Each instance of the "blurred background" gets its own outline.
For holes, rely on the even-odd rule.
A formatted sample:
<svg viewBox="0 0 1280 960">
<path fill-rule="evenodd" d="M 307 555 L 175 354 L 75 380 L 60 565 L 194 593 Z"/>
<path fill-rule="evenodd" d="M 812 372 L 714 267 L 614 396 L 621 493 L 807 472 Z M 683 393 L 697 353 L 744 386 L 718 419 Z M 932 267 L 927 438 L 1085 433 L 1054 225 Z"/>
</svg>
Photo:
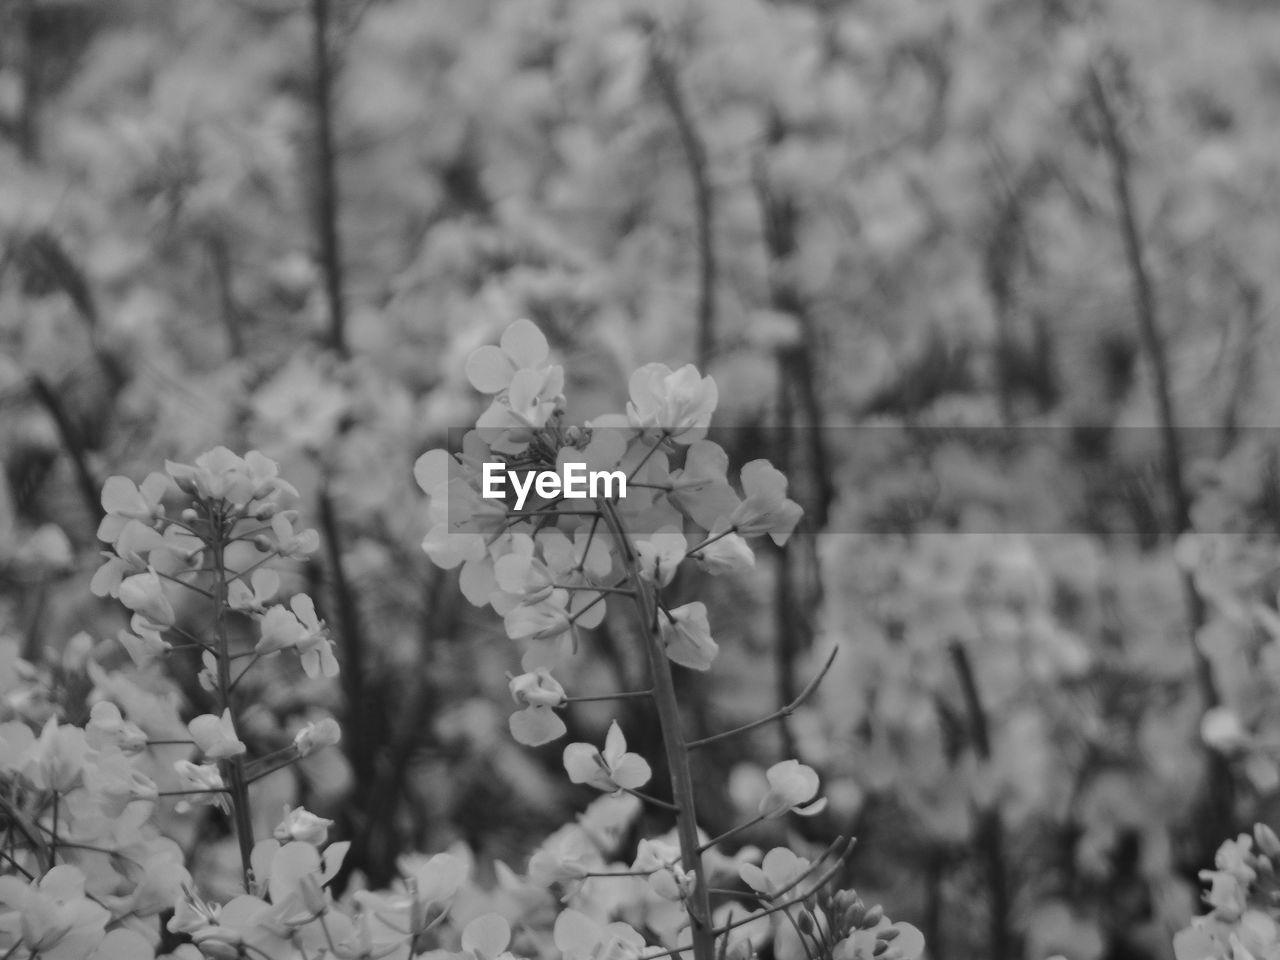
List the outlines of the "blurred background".
<svg viewBox="0 0 1280 960">
<path fill-rule="evenodd" d="M 6 0 L 0 6 L 0 713 L 83 710 L 83 641 L 114 637 L 126 611 L 89 595 L 102 479 L 145 474 L 219 444 L 263 450 L 303 492 L 302 517 L 321 532 L 322 550 L 293 573 L 333 626 L 343 673 L 331 683 L 276 664 L 248 694 L 263 743 L 321 709 L 343 719 L 343 746 L 261 788 L 338 820 L 355 871 L 384 886 L 400 853 L 468 844 L 482 874 L 496 857 L 514 865 L 588 799 L 563 781 L 559 745 L 528 751 L 509 738 L 506 675 L 518 658 L 494 616 L 472 608 L 419 550 L 426 519 L 411 464 L 482 409 L 461 371 L 466 355 L 522 315 L 540 324 L 567 369 L 571 417 L 622 409 L 628 372 L 641 362 L 696 363 L 719 382 L 718 438 L 738 461 L 769 456 L 806 508 L 805 529 L 740 582 L 681 580 L 675 590 L 706 599 L 722 656 L 711 675 L 681 677 L 691 736 L 706 735 L 793 699 L 834 644 L 842 651 L 821 692 L 786 724 L 705 751 L 703 825 L 715 835 L 752 810 L 764 766 L 791 755 L 820 770 L 831 807 L 813 822 L 761 825 L 741 842 L 820 844 L 840 832 L 860 838 L 846 880 L 926 931 L 932 958 L 1161 958 L 1198 903 L 1198 875 L 1220 842 L 1258 818 L 1275 822 L 1280 785 L 1280 577 L 1275 304 L 1280 287 L 1280 10 L 1261 0 Z M 585 642 L 570 689 L 638 688 L 644 661 L 609 621 Z M 199 711 L 195 670 L 175 661 L 138 682 Z M 20 700 L 17 658 L 52 665 L 55 704 Z M 615 708 L 591 703 L 568 712 L 571 738 L 599 741 Z M 622 709 L 632 748 L 656 757 L 657 729 L 640 707 Z M 194 848 L 209 872 L 236 854 L 217 823 Z M 105 643 L 91 657 L 117 667 L 128 659 Z M 280 804 L 259 804 L 268 831 Z"/>
</svg>

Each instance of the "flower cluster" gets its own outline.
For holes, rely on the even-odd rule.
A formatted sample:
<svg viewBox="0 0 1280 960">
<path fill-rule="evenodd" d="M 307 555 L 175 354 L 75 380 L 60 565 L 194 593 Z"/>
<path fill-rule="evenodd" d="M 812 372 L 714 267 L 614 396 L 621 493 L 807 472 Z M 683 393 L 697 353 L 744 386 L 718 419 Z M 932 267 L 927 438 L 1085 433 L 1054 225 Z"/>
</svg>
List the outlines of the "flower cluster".
<svg viewBox="0 0 1280 960">
<path fill-rule="evenodd" d="M 1224 842 L 1216 853 L 1214 869 L 1200 872 L 1201 879 L 1210 886 L 1203 898 L 1212 909 L 1174 937 L 1174 949 L 1177 960 L 1268 960 L 1280 956 L 1280 885 L 1276 876 L 1276 867 L 1280 860 L 1280 840 L 1272 829 L 1264 824 L 1256 824 L 1252 835 L 1242 833 L 1237 839 Z"/>
<path fill-rule="evenodd" d="M 801 518 L 801 506 L 787 498 L 787 478 L 763 460 L 749 462 L 740 470 L 741 495 L 730 485 L 728 455 L 705 436 L 718 398 L 715 382 L 689 365 L 674 371 L 662 364 L 645 364 L 630 379 L 626 413 L 603 415 L 581 426 L 564 423 L 563 368 L 550 363 L 550 347 L 538 327 L 523 319 L 509 326 L 498 346 L 480 347 L 466 364 L 471 384 L 493 399 L 455 454 L 438 448 L 424 453 L 415 464 L 415 478 L 429 498 L 430 527 L 422 549 L 441 568 L 460 568 L 460 588 L 474 605 L 489 605 L 502 616 L 507 636 L 524 645 L 524 674 L 511 688 L 520 709 L 512 719 L 512 731 L 520 741 L 536 746 L 562 734 L 562 725 L 550 712 L 566 701 L 551 672 L 577 644 L 577 634 L 603 622 L 610 596 L 618 591 L 629 551 L 653 590 L 668 586 L 686 560 L 716 575 L 751 569 L 755 558 L 747 539 L 767 535 L 784 544 Z M 513 472 L 561 471 L 566 463 L 580 463 L 594 471 L 620 471 L 626 478 L 626 495 L 585 502 L 561 497 L 532 497 L 522 510 L 484 495 L 484 464 L 496 462 Z M 704 604 L 696 602 L 670 608 L 660 605 L 658 620 L 667 658 L 689 669 L 708 670 L 718 653 Z"/>
</svg>

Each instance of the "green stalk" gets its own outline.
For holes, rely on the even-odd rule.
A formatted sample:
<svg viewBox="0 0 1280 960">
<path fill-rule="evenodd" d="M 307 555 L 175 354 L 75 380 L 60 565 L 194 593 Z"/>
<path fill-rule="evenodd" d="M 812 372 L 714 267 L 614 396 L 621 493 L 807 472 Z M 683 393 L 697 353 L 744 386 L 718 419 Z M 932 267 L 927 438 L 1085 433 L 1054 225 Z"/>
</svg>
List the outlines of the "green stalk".
<svg viewBox="0 0 1280 960">
<path fill-rule="evenodd" d="M 214 625 L 218 665 L 218 678 L 219 712 L 230 709 L 232 687 L 231 660 L 226 622 L 228 580 L 224 554 L 224 534 L 230 530 L 225 513 L 210 509 L 212 535 L 209 542 L 215 577 L 213 600 L 215 606 Z M 223 761 L 228 780 L 232 811 L 241 857 L 243 882 L 247 893 L 252 891 L 252 877 L 251 858 L 254 841 L 243 756 L 234 756 Z M 232 712 L 232 725 L 235 730 L 235 718 Z"/>
<path fill-rule="evenodd" d="M 688 747 L 682 733 L 679 707 L 676 696 L 670 662 L 666 657 L 656 619 L 657 597 L 641 574 L 634 549 L 613 504 L 602 500 L 601 506 L 606 524 L 619 544 L 619 551 L 626 575 L 634 591 L 633 599 L 639 618 L 652 678 L 652 696 L 657 707 L 664 748 L 671 779 L 682 868 L 695 876 L 696 881 L 687 905 L 691 920 L 694 960 L 715 960 L 714 939 L 710 926 L 711 914 L 707 882 L 702 865 L 696 821 L 696 810 Z"/>
</svg>

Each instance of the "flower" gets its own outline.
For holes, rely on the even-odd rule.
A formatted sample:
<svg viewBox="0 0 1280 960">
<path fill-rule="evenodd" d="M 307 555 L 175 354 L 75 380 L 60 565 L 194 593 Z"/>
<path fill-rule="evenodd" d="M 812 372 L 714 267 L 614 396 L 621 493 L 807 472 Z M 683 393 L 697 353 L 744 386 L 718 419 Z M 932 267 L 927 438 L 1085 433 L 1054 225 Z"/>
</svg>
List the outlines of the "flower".
<svg viewBox="0 0 1280 960">
<path fill-rule="evenodd" d="M 148 525 L 164 514 L 161 502 L 169 487 L 169 479 L 163 473 L 153 472 L 145 479 L 140 487 L 125 476 L 112 476 L 105 481 L 101 496 L 101 504 L 106 514 L 98 526 L 97 536 L 99 540 L 114 544 L 130 521 L 139 521 Z"/>
<path fill-rule="evenodd" d="M 759 804 L 758 812 L 760 816 L 767 819 L 777 818 L 791 812 L 807 816 L 820 812 L 826 806 L 826 798 L 811 802 L 819 789 L 819 777 L 813 769 L 793 759 L 775 764 L 766 771 L 766 778 L 770 788 Z"/>
<path fill-rule="evenodd" d="M 679 565 L 685 557 L 687 544 L 684 534 L 674 527 L 664 527 L 646 538 L 636 541 L 636 550 L 642 575 L 660 586 L 668 586 L 674 578 Z"/>
<path fill-rule="evenodd" d="M 764 460 L 756 460 L 743 465 L 740 476 L 746 499 L 729 515 L 729 525 L 742 536 L 769 534 L 776 544 L 783 546 L 803 514 L 803 509 L 795 502 L 786 498 L 787 477 Z"/>
<path fill-rule="evenodd" d="M 718 645 L 711 636 L 706 607 L 703 602 L 693 602 L 673 609 L 660 619 L 660 629 L 667 657 L 674 662 L 691 669 L 703 671 L 708 670 L 718 652 Z"/>
<path fill-rule="evenodd" d="M 173 607 L 166 596 L 160 578 L 153 569 L 126 578 L 121 582 L 118 591 L 118 598 L 127 608 L 143 617 L 158 630 L 174 625 L 176 617 Z"/>
<path fill-rule="evenodd" d="M 809 860 L 802 858 L 786 847 L 777 847 L 770 850 L 765 856 L 760 866 L 750 863 L 743 863 L 738 867 L 740 877 L 753 889 L 769 897 L 775 897 L 782 891 L 790 889 L 797 880 L 809 872 L 812 866 Z"/>
<path fill-rule="evenodd" d="M 177 803 L 177 809 L 182 812 L 194 805 L 211 805 L 226 808 L 225 784 L 217 767 L 211 764 L 197 764 L 184 760 L 178 760 L 173 765 L 179 777 L 180 790 L 192 792 Z"/>
<path fill-rule="evenodd" d="M 587 743 L 572 743 L 565 747 L 563 758 L 564 766 L 572 782 L 587 784 L 608 793 L 638 789 L 651 779 L 651 767 L 640 755 L 626 751 L 626 740 L 615 720 L 608 731 L 604 752 Z"/>
<path fill-rule="evenodd" d="M 333 745 L 339 742 L 341 738 L 341 732 L 339 724 L 333 718 L 327 717 L 318 721 L 310 722 L 303 726 L 294 737 L 294 743 L 300 757 L 304 757 L 322 747 Z"/>
<path fill-rule="evenodd" d="M 640 368 L 631 376 L 629 384 L 630 400 L 627 406 L 628 419 L 633 426 L 644 429 L 658 429 L 675 442 L 683 444 L 692 443 L 704 437 L 718 400 L 717 386 L 711 377 L 700 377 L 696 366 L 689 364 L 673 372 L 663 363 L 650 363 Z"/>
<path fill-rule="evenodd" d="M 117 638 L 136 665 L 142 667 L 165 654 L 171 649 L 171 645 L 155 630 L 135 616 L 133 625 L 134 633 L 122 628 L 117 634 Z"/>
<path fill-rule="evenodd" d="M 246 752 L 246 745 L 238 739 L 229 708 L 226 708 L 220 717 L 208 714 L 198 716 L 188 723 L 188 729 L 196 745 L 208 760 L 226 759 Z"/>
<path fill-rule="evenodd" d="M 48 870 L 40 879 L 29 884 L 12 875 L 0 877 L 0 904 L 17 914 L 16 931 L 7 922 L 0 926 L 0 947 L 13 954 L 20 943 L 25 949 L 20 956 L 40 957 L 49 960 L 87 960 L 103 938 L 106 925 L 111 918 L 108 911 L 85 895 L 85 876 L 76 866 L 58 865 Z M 9 939 L 13 932 L 18 933 L 16 942 Z"/>
<path fill-rule="evenodd" d="M 267 568 L 260 568 L 252 573 L 249 586 L 241 579 L 236 579 L 229 585 L 227 593 L 227 603 L 234 609 L 244 611 L 263 611 L 266 604 L 274 598 L 280 587 L 280 577 L 276 572 Z"/>
<path fill-rule="evenodd" d="M 509 725 L 513 737 L 519 742 L 528 746 L 539 746 L 557 739 L 567 731 L 562 719 L 555 713 L 553 708 L 563 704 L 566 698 L 564 689 L 545 667 L 511 678 L 509 682 L 509 689 L 513 699 L 524 707 L 510 716 Z"/>
<path fill-rule="evenodd" d="M 1247 748 L 1251 742 L 1251 738 L 1241 722 L 1239 717 L 1230 707 L 1218 706 L 1206 711 L 1201 722 L 1201 736 L 1205 744 L 1215 751 L 1224 754 L 1235 754 Z"/>
<path fill-rule="evenodd" d="M 273 835 L 280 842 L 298 841 L 308 843 L 318 847 L 323 846 L 327 840 L 329 828 L 334 825 L 334 821 L 316 816 L 300 806 L 291 810 L 286 804 L 284 817 L 274 830 Z"/>
</svg>

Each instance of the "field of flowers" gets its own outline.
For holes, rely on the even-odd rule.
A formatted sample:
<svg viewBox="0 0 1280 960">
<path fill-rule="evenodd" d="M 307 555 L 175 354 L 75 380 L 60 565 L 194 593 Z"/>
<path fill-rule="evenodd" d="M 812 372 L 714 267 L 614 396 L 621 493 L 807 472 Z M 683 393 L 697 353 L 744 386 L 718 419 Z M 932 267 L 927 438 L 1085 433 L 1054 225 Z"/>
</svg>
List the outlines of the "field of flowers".
<svg viewBox="0 0 1280 960">
<path fill-rule="evenodd" d="M 1280 13 L 1250 0 L 143 0 L 7 0 L 0 21 L 0 960 L 408 960 L 1280 960 L 1280 393 L 1267 373 L 1280 291 Z M 575 492 L 573 469 L 602 481 Z"/>
</svg>

